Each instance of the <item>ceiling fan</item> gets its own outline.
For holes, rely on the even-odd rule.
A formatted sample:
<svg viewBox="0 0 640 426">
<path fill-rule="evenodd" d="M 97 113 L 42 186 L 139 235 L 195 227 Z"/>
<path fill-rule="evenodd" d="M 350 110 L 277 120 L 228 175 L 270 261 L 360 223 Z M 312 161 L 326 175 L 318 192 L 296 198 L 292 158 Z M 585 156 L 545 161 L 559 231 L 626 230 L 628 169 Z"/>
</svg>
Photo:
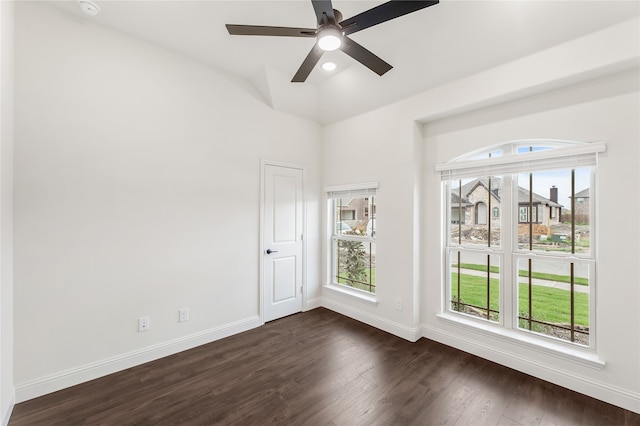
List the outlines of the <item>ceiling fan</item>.
<svg viewBox="0 0 640 426">
<path fill-rule="evenodd" d="M 311 0 L 318 22 L 317 29 L 285 27 L 225 24 L 230 35 L 279 36 L 316 38 L 316 42 L 291 81 L 296 82 L 304 82 L 315 66 L 324 52 L 339 49 L 379 75 L 385 74 L 392 66 L 347 36 L 367 28 L 439 3 L 439 0 L 429 1 L 418 1 L 392 0 L 347 19 L 343 20 L 342 14 L 333 8 L 331 0 Z"/>
</svg>

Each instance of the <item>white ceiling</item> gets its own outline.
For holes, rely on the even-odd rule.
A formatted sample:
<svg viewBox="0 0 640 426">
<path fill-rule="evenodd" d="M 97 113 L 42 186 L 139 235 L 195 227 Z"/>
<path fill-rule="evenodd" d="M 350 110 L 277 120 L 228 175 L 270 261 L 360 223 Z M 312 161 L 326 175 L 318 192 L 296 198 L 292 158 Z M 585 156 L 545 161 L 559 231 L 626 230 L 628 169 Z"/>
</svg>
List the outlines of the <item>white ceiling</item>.
<svg viewBox="0 0 640 426">
<path fill-rule="evenodd" d="M 277 109 L 306 117 L 324 124 L 338 121 L 388 104 L 444 83 L 464 77 L 617 23 L 634 18 L 640 14 L 640 1 L 470 1 L 444 0 L 439 4 L 353 34 L 353 39 L 395 67 L 381 78 L 340 51 L 327 53 L 322 57 L 338 63 L 338 69 L 329 74 L 317 66 L 304 84 L 289 82 L 313 45 L 314 38 L 232 36 L 227 33 L 224 23 L 316 28 L 315 17 L 310 0 L 272 1 L 268 0 L 250 1 L 132 1 L 94 0 L 103 9 L 99 15 L 91 18 L 81 12 L 75 0 L 48 2 L 55 6 L 85 19 L 129 34 L 190 57 L 248 81 L 266 103 Z M 333 6 L 347 18 L 384 2 L 333 0 Z"/>
</svg>

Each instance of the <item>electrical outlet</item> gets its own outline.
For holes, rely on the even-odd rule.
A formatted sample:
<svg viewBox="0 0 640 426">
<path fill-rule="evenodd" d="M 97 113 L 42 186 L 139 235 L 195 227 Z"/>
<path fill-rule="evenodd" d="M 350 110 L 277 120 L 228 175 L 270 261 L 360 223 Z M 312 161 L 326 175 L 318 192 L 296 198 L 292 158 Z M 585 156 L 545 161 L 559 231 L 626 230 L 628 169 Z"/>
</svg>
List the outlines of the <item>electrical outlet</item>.
<svg viewBox="0 0 640 426">
<path fill-rule="evenodd" d="M 138 318 L 138 331 L 141 332 L 148 331 L 150 328 L 150 318 L 147 316 L 143 317 Z"/>
<path fill-rule="evenodd" d="M 403 310 L 403 300 L 400 298 L 396 298 L 395 303 L 395 309 L 401 311 Z"/>
<path fill-rule="evenodd" d="M 189 309 L 187 308 L 182 308 L 184 309 L 179 309 L 179 322 L 184 322 L 189 320 Z"/>
</svg>

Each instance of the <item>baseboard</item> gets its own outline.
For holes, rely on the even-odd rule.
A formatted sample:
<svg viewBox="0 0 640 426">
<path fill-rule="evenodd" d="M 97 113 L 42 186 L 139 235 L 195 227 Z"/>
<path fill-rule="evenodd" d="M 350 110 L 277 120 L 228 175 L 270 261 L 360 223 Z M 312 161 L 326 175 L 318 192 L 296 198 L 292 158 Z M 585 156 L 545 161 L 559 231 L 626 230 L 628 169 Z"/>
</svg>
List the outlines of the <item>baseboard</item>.
<svg viewBox="0 0 640 426">
<path fill-rule="evenodd" d="M 436 328 L 422 325 L 422 336 L 466 352 L 555 384 L 640 414 L 640 394 L 599 381 L 575 375 L 560 369 L 556 369 L 551 366 L 537 362 L 532 359 L 525 359 L 512 353 L 506 352 L 488 344 L 461 338 Z"/>
<path fill-rule="evenodd" d="M 364 323 L 392 334 L 409 341 L 414 342 L 422 337 L 421 331 L 421 327 L 417 327 L 411 328 L 386 319 L 355 308 L 352 306 L 342 304 L 326 298 L 322 300 L 322 306 L 328 309 Z"/>
<path fill-rule="evenodd" d="M 8 406 L 7 406 L 2 414 L 2 426 L 7 426 L 11 417 L 14 406 L 16 402 L 16 397 L 15 388 L 12 392 L 9 402 Z"/>
<path fill-rule="evenodd" d="M 317 298 L 315 298 L 307 301 L 305 305 L 304 304 L 303 312 L 309 311 L 318 308 L 322 306 L 321 299 Z"/>
<path fill-rule="evenodd" d="M 261 326 L 259 315 L 238 321 L 148 347 L 57 373 L 31 380 L 16 386 L 15 399 L 18 403 L 110 374 L 189 349 Z"/>
</svg>

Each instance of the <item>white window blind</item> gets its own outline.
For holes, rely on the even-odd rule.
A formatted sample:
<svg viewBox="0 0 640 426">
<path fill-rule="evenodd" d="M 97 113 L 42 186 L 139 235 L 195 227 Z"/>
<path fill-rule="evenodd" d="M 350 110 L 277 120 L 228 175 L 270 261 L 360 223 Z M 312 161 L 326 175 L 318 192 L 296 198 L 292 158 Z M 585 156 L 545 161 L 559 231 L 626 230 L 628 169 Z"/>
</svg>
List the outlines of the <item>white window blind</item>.
<svg viewBox="0 0 640 426">
<path fill-rule="evenodd" d="M 441 172 L 441 180 L 447 180 L 469 178 L 480 176 L 491 176 L 507 174 L 568 168 L 575 168 L 596 166 L 598 153 L 606 151 L 606 146 L 605 142 L 600 142 L 549 150 L 476 160 L 471 160 L 447 163 L 436 164 L 436 171 Z"/>
<path fill-rule="evenodd" d="M 363 184 L 347 185 L 329 187 L 325 188 L 328 199 L 341 198 L 359 198 L 371 196 L 375 196 L 377 192 L 378 184 L 377 182 Z"/>
</svg>

